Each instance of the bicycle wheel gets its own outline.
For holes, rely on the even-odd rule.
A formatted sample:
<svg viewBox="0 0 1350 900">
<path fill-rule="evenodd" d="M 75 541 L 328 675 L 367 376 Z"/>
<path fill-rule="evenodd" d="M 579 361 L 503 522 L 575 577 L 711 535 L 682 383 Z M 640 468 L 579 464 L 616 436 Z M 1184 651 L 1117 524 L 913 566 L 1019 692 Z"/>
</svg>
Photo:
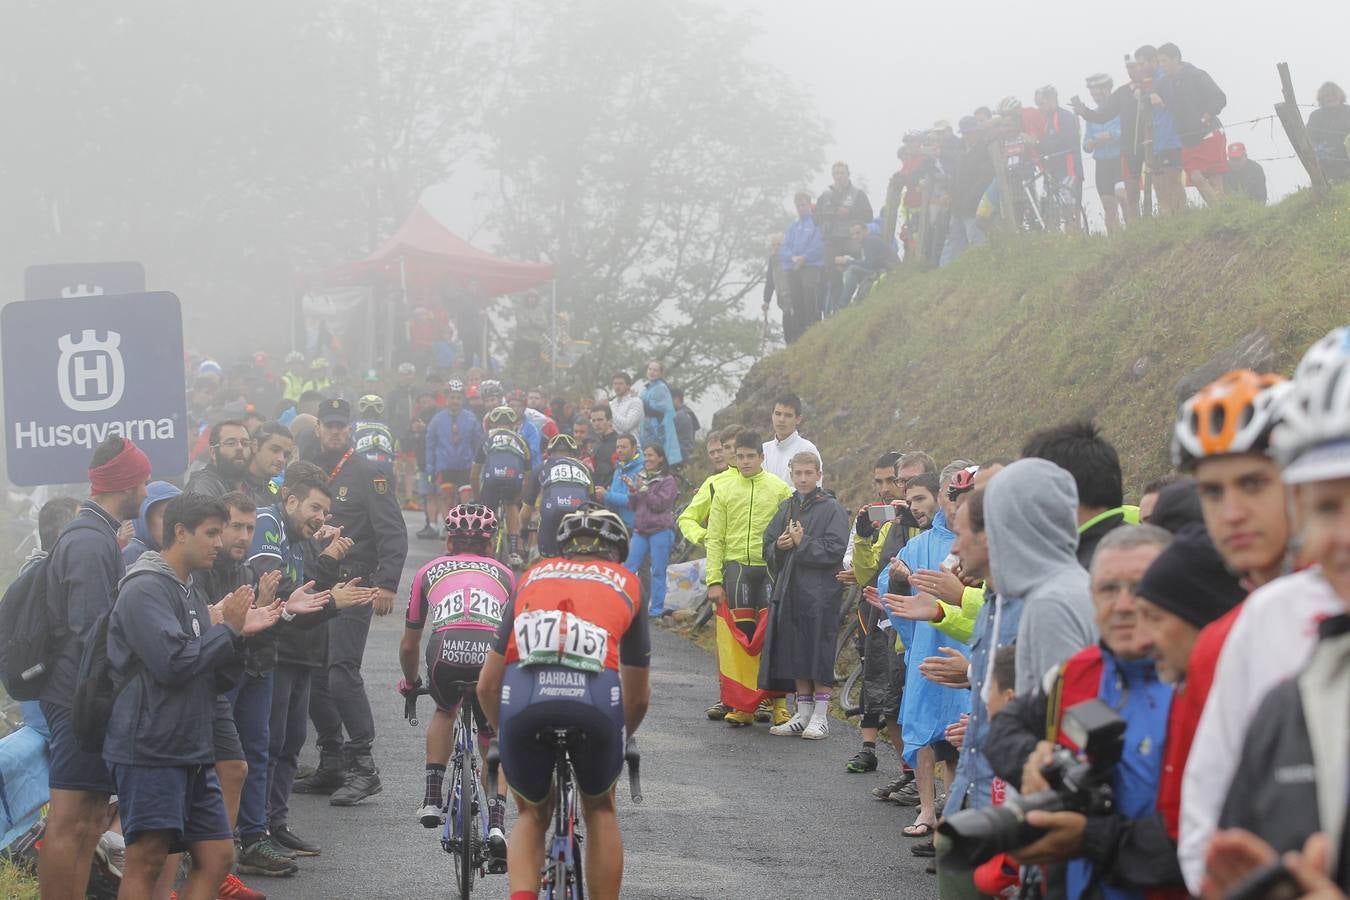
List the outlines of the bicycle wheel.
<svg viewBox="0 0 1350 900">
<path fill-rule="evenodd" d="M 584 900 L 585 894 L 583 865 L 581 847 L 579 838 L 574 836 L 572 840 L 573 872 L 569 893 L 570 900 Z"/>
<path fill-rule="evenodd" d="M 460 847 L 457 876 L 461 900 L 469 900 L 472 889 L 479 848 L 479 831 L 475 811 L 475 799 L 476 793 L 470 779 L 462 779 L 458 816 L 458 828 L 460 836 Z M 464 772 L 461 763 L 460 774 Z"/>
</svg>

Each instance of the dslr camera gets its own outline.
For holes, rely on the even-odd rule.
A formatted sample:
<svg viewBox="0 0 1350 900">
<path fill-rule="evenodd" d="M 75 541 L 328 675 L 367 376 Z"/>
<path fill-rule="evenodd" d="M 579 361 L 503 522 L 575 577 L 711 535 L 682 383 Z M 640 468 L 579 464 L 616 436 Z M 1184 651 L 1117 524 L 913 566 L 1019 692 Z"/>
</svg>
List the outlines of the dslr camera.
<svg viewBox="0 0 1350 900">
<path fill-rule="evenodd" d="M 944 858 L 955 867 L 974 868 L 996 855 L 1027 846 L 1045 834 L 1047 830 L 1026 824 L 1026 814 L 1034 810 L 1078 812 L 1089 816 L 1110 814 L 1115 806 L 1110 777 L 1122 754 L 1126 724 L 1111 707 L 1098 698 L 1074 705 L 1062 713 L 1061 728 L 1063 735 L 1081 749 L 1081 757 L 1065 747 L 1059 747 L 1041 771 L 1050 788 L 1030 795 L 1010 797 L 1004 805 L 980 809 L 962 810 L 944 820 L 937 830 L 951 840 L 951 849 Z"/>
</svg>

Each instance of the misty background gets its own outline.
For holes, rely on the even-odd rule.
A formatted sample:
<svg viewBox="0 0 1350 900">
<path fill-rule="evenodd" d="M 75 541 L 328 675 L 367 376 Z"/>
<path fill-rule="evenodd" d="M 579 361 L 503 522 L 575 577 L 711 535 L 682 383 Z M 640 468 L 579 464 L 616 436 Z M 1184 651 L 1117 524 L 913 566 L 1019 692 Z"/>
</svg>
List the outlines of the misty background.
<svg viewBox="0 0 1350 900">
<path fill-rule="evenodd" d="M 566 376 L 573 388 L 607 383 L 609 371 L 661 355 L 706 423 L 762 351 L 759 279 L 769 235 L 788 225 L 794 189 L 823 190 L 831 161 L 843 158 L 879 209 L 901 136 L 1013 95 L 1029 104 L 1037 86 L 1055 84 L 1065 104 L 1099 70 L 1123 81 L 1122 56 L 1143 43 L 1174 42 L 1227 93 L 1226 124 L 1270 116 L 1280 91 L 1274 63 L 1287 60 L 1304 105 L 1324 80 L 1350 81 L 1344 48 L 1350 5 L 1342 1 L 1265 4 L 1207 2 L 902 4 L 877 0 L 696 2 L 313 0 L 205 5 L 153 0 L 89 4 L 10 0 L 0 19 L 7 63 L 0 90 L 8 128 L 0 152 L 0 282 L 17 298 L 27 264 L 132 259 L 145 264 L 150 289 L 173 290 L 183 300 L 187 347 L 225 361 L 264 349 L 277 360 L 291 344 L 290 308 L 333 267 L 368 254 L 421 201 L 452 230 L 492 253 L 557 266 L 559 305 L 591 349 Z M 1269 118 L 1228 129 L 1266 169 L 1273 201 L 1307 183 L 1277 123 Z"/>
</svg>

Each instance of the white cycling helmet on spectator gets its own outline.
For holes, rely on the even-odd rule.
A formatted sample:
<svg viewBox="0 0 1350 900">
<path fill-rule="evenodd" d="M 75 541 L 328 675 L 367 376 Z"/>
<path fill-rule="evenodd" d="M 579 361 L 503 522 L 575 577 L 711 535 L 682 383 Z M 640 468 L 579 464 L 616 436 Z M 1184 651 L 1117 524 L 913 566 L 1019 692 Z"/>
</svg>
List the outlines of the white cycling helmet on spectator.
<svg viewBox="0 0 1350 900">
<path fill-rule="evenodd" d="M 1338 479 L 1350 477 L 1350 326 L 1333 330 L 1309 348 L 1295 372 L 1291 387 L 1280 409 L 1280 422 L 1272 434 L 1272 447 L 1283 470 L 1283 481 L 1291 484 Z"/>
</svg>

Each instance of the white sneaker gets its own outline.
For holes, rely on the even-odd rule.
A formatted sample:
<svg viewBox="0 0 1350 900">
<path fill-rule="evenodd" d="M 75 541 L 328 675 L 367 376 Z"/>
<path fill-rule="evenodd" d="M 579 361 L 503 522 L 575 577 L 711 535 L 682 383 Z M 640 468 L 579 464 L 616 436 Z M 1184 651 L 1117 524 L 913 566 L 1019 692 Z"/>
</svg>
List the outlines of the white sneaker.
<svg viewBox="0 0 1350 900">
<path fill-rule="evenodd" d="M 419 821 L 424 827 L 429 829 L 439 827 L 444 821 L 441 807 L 437 805 L 427 804 L 419 809 L 418 814 Z"/>
<path fill-rule="evenodd" d="M 807 727 L 808 720 L 799 714 L 794 714 L 792 718 L 780 725 L 774 726 L 769 729 L 770 734 L 780 736 L 800 736 Z"/>
<path fill-rule="evenodd" d="M 95 854 L 112 874 L 120 880 L 122 877 L 125 864 L 126 845 L 122 835 L 115 832 L 107 831 L 101 835 L 95 850 Z"/>
<path fill-rule="evenodd" d="M 826 738 L 829 733 L 828 719 L 823 718 L 813 717 L 801 733 L 802 738 L 808 740 L 818 740 Z"/>
</svg>

